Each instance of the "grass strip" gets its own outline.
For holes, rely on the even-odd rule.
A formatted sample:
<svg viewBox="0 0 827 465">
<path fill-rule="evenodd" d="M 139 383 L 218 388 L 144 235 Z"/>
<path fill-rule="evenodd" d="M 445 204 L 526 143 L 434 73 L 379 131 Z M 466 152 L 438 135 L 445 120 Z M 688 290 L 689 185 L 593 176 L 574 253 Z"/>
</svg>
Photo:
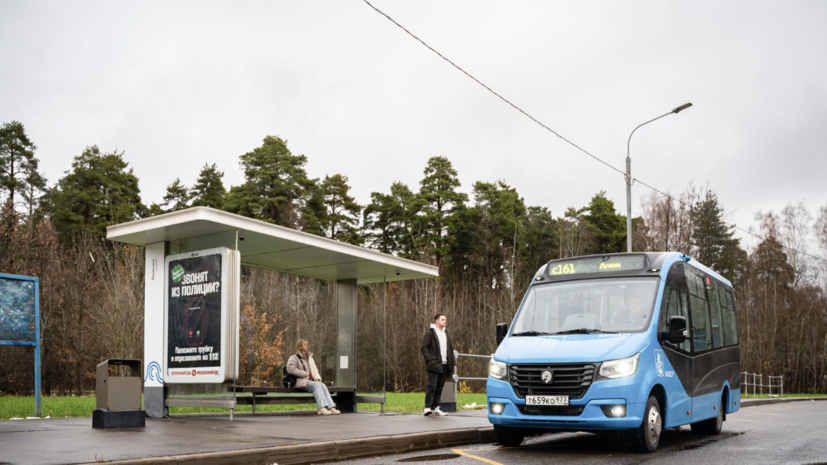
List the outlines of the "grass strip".
<svg viewBox="0 0 827 465">
<path fill-rule="evenodd" d="M 91 396 L 75 397 L 71 396 L 42 397 L 41 411 L 43 417 L 61 418 L 74 417 L 91 417 L 92 412 L 96 407 L 96 398 Z M 33 417 L 35 413 L 35 404 L 33 396 L 0 396 L 0 420 Z M 385 408 L 385 412 L 420 412 L 424 407 L 424 393 L 387 393 Z M 308 404 L 268 405 L 257 405 L 256 412 L 271 412 L 305 410 L 315 410 L 316 406 L 312 396 L 308 396 Z M 458 409 L 462 410 L 464 406 L 476 403 L 476 408 L 485 408 L 486 402 L 486 394 L 458 394 Z M 170 407 L 170 414 L 215 413 L 228 413 L 227 409 L 191 407 Z M 359 409 L 367 411 L 380 411 L 380 404 L 359 403 Z M 236 412 L 251 412 L 252 406 L 243 405 L 237 407 Z M 381 394 L 364 394 L 366 395 L 382 395 Z"/>
</svg>

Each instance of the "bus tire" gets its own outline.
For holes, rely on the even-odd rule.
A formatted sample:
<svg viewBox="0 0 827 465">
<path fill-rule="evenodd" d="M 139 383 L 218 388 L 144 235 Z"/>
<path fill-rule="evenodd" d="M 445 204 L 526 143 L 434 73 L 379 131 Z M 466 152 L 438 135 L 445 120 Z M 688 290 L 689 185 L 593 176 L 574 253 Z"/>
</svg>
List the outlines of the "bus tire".
<svg viewBox="0 0 827 465">
<path fill-rule="evenodd" d="M 521 430 L 517 428 L 503 426 L 494 424 L 493 426 L 495 435 L 497 442 L 503 446 L 510 447 L 517 447 L 525 440 L 525 433 Z"/>
<path fill-rule="evenodd" d="M 717 435 L 721 433 L 723 424 L 725 403 L 724 397 L 722 395 L 722 399 L 718 409 L 718 415 L 712 418 L 694 423 L 690 425 L 692 432 L 696 434 Z"/>
<path fill-rule="evenodd" d="M 650 395 L 645 408 L 641 426 L 628 432 L 633 450 L 644 453 L 651 453 L 657 451 L 663 428 L 663 418 L 660 409 L 659 402 L 655 396 Z"/>
</svg>

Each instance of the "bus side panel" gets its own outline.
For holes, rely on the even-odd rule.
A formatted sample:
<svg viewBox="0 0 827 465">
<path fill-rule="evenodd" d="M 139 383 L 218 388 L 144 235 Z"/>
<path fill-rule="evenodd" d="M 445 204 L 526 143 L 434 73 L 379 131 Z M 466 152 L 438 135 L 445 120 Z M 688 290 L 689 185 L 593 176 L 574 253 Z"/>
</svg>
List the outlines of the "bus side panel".
<svg viewBox="0 0 827 465">
<path fill-rule="evenodd" d="M 691 422 L 693 423 L 712 418 L 718 415 L 718 409 L 721 408 L 721 392 L 720 391 L 698 396 L 693 398 L 693 407 L 691 415 Z"/>
<path fill-rule="evenodd" d="M 718 411 L 714 407 L 721 408 L 721 394 L 724 386 L 729 385 L 731 392 L 730 397 L 739 392 L 740 388 L 740 355 L 739 346 L 710 351 L 693 357 L 693 378 L 694 388 L 692 410 L 692 422 L 698 421 L 716 416 Z"/>
<path fill-rule="evenodd" d="M 692 399 L 686 389 L 680 377 L 680 373 L 672 363 L 673 359 L 681 362 L 682 360 L 669 353 L 670 351 L 659 348 L 654 351 L 655 359 L 655 372 L 657 376 L 656 382 L 664 387 L 667 399 L 667 405 L 662 407 L 665 412 L 665 427 L 670 428 L 686 424 L 690 422 L 689 412 L 692 410 Z"/>
<path fill-rule="evenodd" d="M 729 399 L 726 411 L 727 414 L 736 412 L 740 410 L 740 389 L 731 388 L 730 394 L 729 395 Z"/>
</svg>

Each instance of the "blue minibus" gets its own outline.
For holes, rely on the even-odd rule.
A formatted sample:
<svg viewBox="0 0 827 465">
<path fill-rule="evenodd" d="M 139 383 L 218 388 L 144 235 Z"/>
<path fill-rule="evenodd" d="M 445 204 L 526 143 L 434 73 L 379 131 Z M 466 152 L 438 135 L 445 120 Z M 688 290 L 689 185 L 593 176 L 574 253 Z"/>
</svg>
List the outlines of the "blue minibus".
<svg viewBox="0 0 827 465">
<path fill-rule="evenodd" d="M 641 452 L 655 452 L 664 429 L 690 424 L 693 433 L 719 435 L 727 415 L 740 409 L 740 356 L 736 304 L 732 285 L 727 279 L 682 253 L 632 253 L 595 255 L 555 260 L 538 269 L 510 326 L 497 324 L 497 349 L 490 360 L 487 384 L 488 417 L 500 445 L 517 446 L 528 436 L 555 430 L 578 431 L 622 431 L 630 444 Z"/>
</svg>

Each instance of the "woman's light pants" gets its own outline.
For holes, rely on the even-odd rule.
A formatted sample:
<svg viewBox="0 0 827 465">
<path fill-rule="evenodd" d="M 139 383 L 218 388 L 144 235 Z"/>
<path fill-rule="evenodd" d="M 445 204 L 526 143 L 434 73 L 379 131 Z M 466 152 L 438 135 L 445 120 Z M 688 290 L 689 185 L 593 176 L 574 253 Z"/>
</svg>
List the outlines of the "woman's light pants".
<svg viewBox="0 0 827 465">
<path fill-rule="evenodd" d="M 300 388 L 298 388 L 306 392 L 312 392 L 315 398 L 318 408 L 318 409 L 325 408 L 333 408 L 335 404 L 334 403 L 326 386 L 322 383 L 307 380 L 307 386 Z"/>
</svg>

